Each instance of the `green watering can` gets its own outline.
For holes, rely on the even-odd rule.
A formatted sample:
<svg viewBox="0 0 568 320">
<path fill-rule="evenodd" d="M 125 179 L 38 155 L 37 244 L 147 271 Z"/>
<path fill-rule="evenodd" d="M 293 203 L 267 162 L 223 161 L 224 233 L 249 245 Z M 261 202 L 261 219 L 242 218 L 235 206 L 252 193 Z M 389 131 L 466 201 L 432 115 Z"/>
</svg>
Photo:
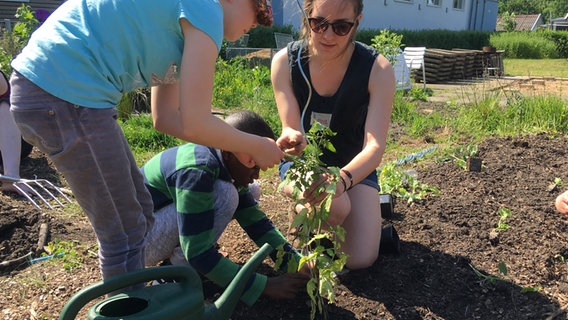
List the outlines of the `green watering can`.
<svg viewBox="0 0 568 320">
<path fill-rule="evenodd" d="M 93 320 L 129 319 L 144 320 L 164 320 L 168 319 L 183 320 L 216 320 L 229 319 L 241 296 L 249 279 L 273 248 L 268 244 L 264 244 L 241 269 L 220 297 L 213 304 L 205 304 L 201 279 L 194 269 L 188 266 L 167 266 L 146 268 L 107 279 L 91 285 L 83 289 L 76 294 L 67 302 L 59 316 L 59 320 L 72 320 L 86 304 L 97 298 L 117 290 L 140 283 L 163 278 L 176 280 L 176 282 L 150 286 L 109 297 L 90 308 L 86 319 Z"/>
</svg>

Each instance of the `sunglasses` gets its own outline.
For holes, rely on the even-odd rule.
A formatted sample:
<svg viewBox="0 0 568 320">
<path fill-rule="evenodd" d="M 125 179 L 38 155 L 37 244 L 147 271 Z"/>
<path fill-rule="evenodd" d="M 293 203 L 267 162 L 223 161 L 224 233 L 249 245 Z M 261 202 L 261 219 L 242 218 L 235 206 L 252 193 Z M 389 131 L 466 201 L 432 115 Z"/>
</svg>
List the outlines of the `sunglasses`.
<svg viewBox="0 0 568 320">
<path fill-rule="evenodd" d="M 308 20 L 311 30 L 316 33 L 321 34 L 327 30 L 330 25 L 334 33 L 339 36 L 343 36 L 347 35 L 355 24 L 354 22 L 342 21 L 336 21 L 331 23 L 324 18 L 320 17 L 311 17 L 313 18 L 308 18 Z"/>
</svg>

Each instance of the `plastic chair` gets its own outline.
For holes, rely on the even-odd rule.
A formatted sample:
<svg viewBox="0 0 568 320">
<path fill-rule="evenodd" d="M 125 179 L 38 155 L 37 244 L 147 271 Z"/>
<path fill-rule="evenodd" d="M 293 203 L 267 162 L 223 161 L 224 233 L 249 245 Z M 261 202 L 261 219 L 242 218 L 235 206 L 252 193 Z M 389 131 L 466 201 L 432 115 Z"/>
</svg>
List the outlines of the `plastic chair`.
<svg viewBox="0 0 568 320">
<path fill-rule="evenodd" d="M 405 60 L 407 65 L 410 70 L 418 69 L 422 69 L 422 80 L 425 89 L 426 87 L 426 80 L 425 65 L 424 58 L 426 47 L 405 47 L 404 52 L 403 50 Z"/>
</svg>

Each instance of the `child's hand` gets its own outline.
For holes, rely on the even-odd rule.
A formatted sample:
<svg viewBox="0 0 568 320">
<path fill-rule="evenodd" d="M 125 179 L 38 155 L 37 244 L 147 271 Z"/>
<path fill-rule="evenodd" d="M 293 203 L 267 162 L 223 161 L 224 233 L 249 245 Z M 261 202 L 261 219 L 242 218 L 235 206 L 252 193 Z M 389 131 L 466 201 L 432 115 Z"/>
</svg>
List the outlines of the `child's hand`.
<svg viewBox="0 0 568 320">
<path fill-rule="evenodd" d="M 557 210 L 565 216 L 568 217 L 568 191 L 566 191 L 560 195 L 556 198 L 555 205 Z"/>
<path fill-rule="evenodd" d="M 314 260 L 309 260 L 311 261 L 307 261 L 298 272 L 299 273 L 304 274 L 310 277 L 312 277 L 311 276 L 312 271 L 317 271 L 316 268 L 316 264 Z"/>
<path fill-rule="evenodd" d="M 276 165 L 277 165 L 284 156 L 283 152 L 277 145 L 273 139 L 267 138 L 260 138 L 260 146 L 256 149 L 251 151 L 252 156 L 256 166 L 258 166 L 263 171 Z"/>
<path fill-rule="evenodd" d="M 305 290 L 308 280 L 309 282 L 310 277 L 303 273 L 286 273 L 279 276 L 273 277 L 268 278 L 263 294 L 273 299 L 291 299 L 295 298 L 296 294 L 302 290 Z"/>
</svg>

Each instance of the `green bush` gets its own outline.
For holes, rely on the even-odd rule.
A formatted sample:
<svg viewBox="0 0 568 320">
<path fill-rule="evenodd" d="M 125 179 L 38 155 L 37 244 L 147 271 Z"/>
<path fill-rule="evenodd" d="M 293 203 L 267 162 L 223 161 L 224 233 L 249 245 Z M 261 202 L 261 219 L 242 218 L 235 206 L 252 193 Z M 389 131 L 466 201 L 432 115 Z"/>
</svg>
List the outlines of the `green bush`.
<svg viewBox="0 0 568 320">
<path fill-rule="evenodd" d="M 568 58 L 568 31 L 563 30 L 559 31 L 544 30 L 540 33 L 547 39 L 551 40 L 556 45 L 556 49 L 558 53 L 561 58 Z"/>
<path fill-rule="evenodd" d="M 428 30 L 390 30 L 390 31 L 403 36 L 405 46 L 413 47 L 422 46 L 430 48 L 435 48 L 451 50 L 455 48 L 481 50 L 483 46 L 488 45 L 491 32 L 483 31 L 476 31 Z M 372 39 L 381 32 L 380 30 L 368 29 L 358 29 L 357 40 L 370 45 L 372 44 Z"/>
<path fill-rule="evenodd" d="M 7 30 L 3 28 L 0 30 L 2 35 L 0 38 L 0 67 L 3 73 L 8 76 L 12 73 L 12 69 L 10 64 L 12 60 L 22 49 L 27 43 L 31 35 L 38 25 L 38 21 L 30 7 L 23 3 L 17 10 L 15 16 L 19 21 L 14 26 L 12 30 Z"/>
<path fill-rule="evenodd" d="M 501 50 L 505 50 L 504 56 L 508 58 L 525 59 L 553 59 L 561 57 L 557 44 L 552 40 L 553 36 L 548 36 L 543 32 L 528 31 L 524 32 L 517 32 L 495 33 L 491 36 L 490 41 L 491 46 Z"/>
</svg>

